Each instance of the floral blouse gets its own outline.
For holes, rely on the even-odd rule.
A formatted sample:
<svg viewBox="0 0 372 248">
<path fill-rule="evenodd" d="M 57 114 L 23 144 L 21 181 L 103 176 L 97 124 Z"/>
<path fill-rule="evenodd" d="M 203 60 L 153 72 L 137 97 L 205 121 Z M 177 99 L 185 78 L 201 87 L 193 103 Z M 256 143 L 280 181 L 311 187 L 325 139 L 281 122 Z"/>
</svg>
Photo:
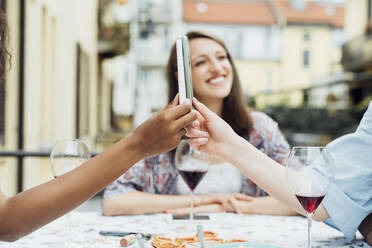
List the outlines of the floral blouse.
<svg viewBox="0 0 372 248">
<path fill-rule="evenodd" d="M 105 198 L 134 191 L 141 191 L 149 193 L 162 194 L 177 194 L 176 187 L 178 174 L 171 158 L 170 153 L 165 153 L 160 155 L 147 158 L 138 162 L 129 170 L 112 183 L 108 185 L 104 193 Z M 277 123 L 267 115 L 261 112 L 251 112 L 253 123 L 253 127 L 247 140 L 258 149 L 280 164 L 282 164 L 290 150 L 290 147 L 278 127 Z M 241 173 L 242 180 L 242 184 L 240 192 L 248 195 L 261 196 L 267 195 L 267 193 L 258 187 L 249 179 L 245 175 Z M 232 177 L 230 180 L 234 180 Z"/>
</svg>

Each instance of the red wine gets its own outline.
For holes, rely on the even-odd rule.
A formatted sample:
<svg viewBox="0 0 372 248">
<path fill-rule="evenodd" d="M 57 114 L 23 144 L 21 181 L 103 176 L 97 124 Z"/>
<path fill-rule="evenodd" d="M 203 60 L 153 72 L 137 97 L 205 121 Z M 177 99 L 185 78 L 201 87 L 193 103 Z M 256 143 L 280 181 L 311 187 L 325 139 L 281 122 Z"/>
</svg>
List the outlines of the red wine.
<svg viewBox="0 0 372 248">
<path fill-rule="evenodd" d="M 296 197 L 301 204 L 305 211 L 309 213 L 313 213 L 317 208 L 325 196 L 325 195 L 314 196 L 310 196 L 296 195 Z"/>
<path fill-rule="evenodd" d="M 199 171 L 197 170 L 193 171 L 179 170 L 179 172 L 183 179 L 186 183 L 192 192 L 194 190 L 201 180 L 205 175 L 207 171 Z"/>
</svg>

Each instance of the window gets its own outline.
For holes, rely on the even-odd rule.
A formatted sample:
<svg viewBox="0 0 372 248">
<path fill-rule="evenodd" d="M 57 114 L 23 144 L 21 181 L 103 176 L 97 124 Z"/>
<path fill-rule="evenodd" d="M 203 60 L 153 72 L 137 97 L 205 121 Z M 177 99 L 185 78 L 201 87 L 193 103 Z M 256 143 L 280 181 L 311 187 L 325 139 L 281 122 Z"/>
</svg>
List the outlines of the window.
<svg viewBox="0 0 372 248">
<path fill-rule="evenodd" d="M 309 41 L 310 39 L 310 33 L 309 32 L 305 32 L 303 36 L 303 40 L 305 41 Z"/>
<path fill-rule="evenodd" d="M 307 50 L 306 49 L 303 53 L 303 67 L 305 68 L 309 68 L 310 62 L 310 52 Z"/>
</svg>

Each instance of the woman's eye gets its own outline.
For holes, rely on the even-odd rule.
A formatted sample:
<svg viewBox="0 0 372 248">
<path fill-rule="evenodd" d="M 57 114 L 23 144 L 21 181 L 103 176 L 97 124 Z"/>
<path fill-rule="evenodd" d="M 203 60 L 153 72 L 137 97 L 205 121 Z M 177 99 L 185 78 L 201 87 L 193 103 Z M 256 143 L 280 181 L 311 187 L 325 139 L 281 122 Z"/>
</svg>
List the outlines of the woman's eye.
<svg viewBox="0 0 372 248">
<path fill-rule="evenodd" d="M 227 56 L 225 55 L 220 55 L 219 54 L 218 59 L 223 60 L 227 58 Z"/>
<path fill-rule="evenodd" d="M 202 61 L 198 61 L 193 65 L 197 66 L 201 65 L 206 61 L 200 60 Z"/>
</svg>

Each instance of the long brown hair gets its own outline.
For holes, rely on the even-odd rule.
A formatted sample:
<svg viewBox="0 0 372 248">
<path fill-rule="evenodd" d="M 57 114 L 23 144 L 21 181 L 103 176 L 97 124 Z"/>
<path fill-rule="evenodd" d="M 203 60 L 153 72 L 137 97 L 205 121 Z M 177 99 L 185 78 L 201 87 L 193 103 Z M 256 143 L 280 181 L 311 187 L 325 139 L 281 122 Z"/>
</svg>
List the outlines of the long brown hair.
<svg viewBox="0 0 372 248">
<path fill-rule="evenodd" d="M 10 53 L 9 53 L 7 48 L 8 40 L 8 29 L 6 17 L 5 13 L 0 9 L 0 83 L 5 83 L 5 72 L 9 61 L 10 64 L 10 57 L 11 59 Z"/>
<path fill-rule="evenodd" d="M 239 77 L 235 66 L 231 56 L 223 41 L 216 37 L 212 35 L 199 31 L 189 31 L 186 35 L 190 41 L 194 39 L 201 38 L 205 38 L 213 40 L 224 48 L 227 54 L 227 57 L 230 62 L 232 67 L 233 77 L 232 87 L 230 93 L 223 101 L 222 118 L 233 128 L 235 132 L 241 136 L 247 137 L 252 128 L 253 123 L 252 119 L 250 115 L 250 111 L 246 105 L 244 99 L 242 91 Z M 171 52 L 168 60 L 167 69 L 168 91 L 169 101 L 173 99 L 178 92 L 178 81 L 174 73 L 177 72 L 177 64 L 176 45 L 174 44 L 171 50 Z"/>
</svg>

